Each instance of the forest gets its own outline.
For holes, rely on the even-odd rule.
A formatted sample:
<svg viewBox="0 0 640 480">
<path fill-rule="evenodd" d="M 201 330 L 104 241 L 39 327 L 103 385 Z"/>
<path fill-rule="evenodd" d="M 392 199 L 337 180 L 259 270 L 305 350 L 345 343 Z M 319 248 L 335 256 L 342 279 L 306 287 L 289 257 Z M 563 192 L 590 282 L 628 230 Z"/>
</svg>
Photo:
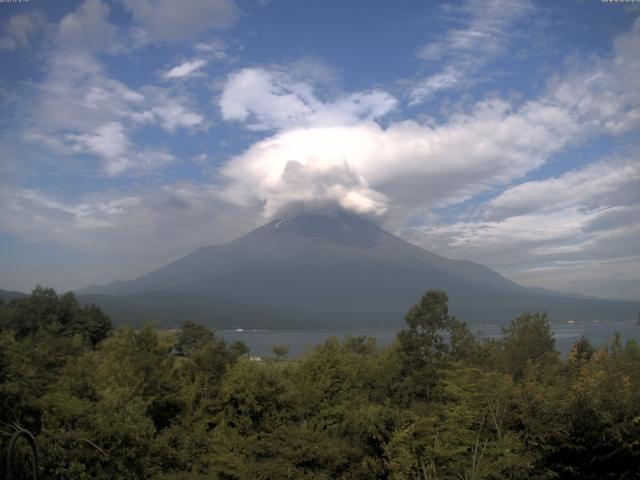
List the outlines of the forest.
<svg viewBox="0 0 640 480">
<path fill-rule="evenodd" d="M 59 295 L 51 289 L 37 287 L 30 296 L 0 303 L 0 442 L 3 458 L 11 435 L 22 428 L 32 433 L 38 446 L 40 479 L 454 479 L 640 479 L 640 348 L 634 339 L 623 344 L 615 334 L 607 344 L 596 349 L 583 336 L 564 359 L 556 349 L 549 319 L 545 313 L 524 313 L 504 328 L 500 339 L 479 338 L 448 312 L 446 292 L 430 290 L 406 313 L 406 326 L 390 346 L 382 348 L 370 337 L 333 338 L 297 358 L 287 359 L 282 351 L 275 357 L 256 361 L 243 343 L 227 343 L 204 325 L 185 320 L 176 330 L 163 330 L 155 326 L 113 328 L 110 319 L 96 307 L 81 305 L 71 292 Z M 19 443 L 13 459 L 15 478 L 32 478 L 29 452 L 25 442 Z M 0 479 L 7 473 L 4 461 L 0 467 Z"/>
</svg>

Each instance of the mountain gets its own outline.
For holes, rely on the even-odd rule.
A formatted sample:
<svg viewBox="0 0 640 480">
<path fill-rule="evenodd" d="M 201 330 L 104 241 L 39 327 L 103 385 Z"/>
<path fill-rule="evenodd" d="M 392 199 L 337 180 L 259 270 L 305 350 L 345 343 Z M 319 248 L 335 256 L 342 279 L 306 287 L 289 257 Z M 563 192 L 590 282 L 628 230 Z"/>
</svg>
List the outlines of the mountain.
<svg viewBox="0 0 640 480">
<path fill-rule="evenodd" d="M 23 298 L 28 296 L 28 294 L 16 291 L 9 291 L 1 289 L 0 290 L 0 299 L 7 302 L 16 298 Z"/>
<path fill-rule="evenodd" d="M 230 243 L 204 247 L 174 262 L 131 281 L 118 281 L 105 286 L 92 286 L 77 292 L 82 298 L 90 296 L 111 315 L 115 305 L 122 309 L 128 304 L 147 310 L 144 316 L 164 316 L 165 321 L 189 316 L 219 326 L 271 327 L 275 324 L 290 326 L 376 326 L 400 324 L 404 314 L 427 289 L 441 289 L 448 292 L 453 313 L 471 323 L 506 323 L 522 312 L 547 310 L 554 321 L 620 320 L 633 317 L 639 308 L 637 303 L 584 298 L 526 288 L 508 280 L 489 268 L 472 262 L 445 258 L 417 247 L 354 215 L 341 211 L 330 214 L 307 214 L 271 222 Z M 200 306 L 189 308 L 190 301 Z M 167 309 L 175 311 L 175 315 L 168 315 Z"/>
</svg>

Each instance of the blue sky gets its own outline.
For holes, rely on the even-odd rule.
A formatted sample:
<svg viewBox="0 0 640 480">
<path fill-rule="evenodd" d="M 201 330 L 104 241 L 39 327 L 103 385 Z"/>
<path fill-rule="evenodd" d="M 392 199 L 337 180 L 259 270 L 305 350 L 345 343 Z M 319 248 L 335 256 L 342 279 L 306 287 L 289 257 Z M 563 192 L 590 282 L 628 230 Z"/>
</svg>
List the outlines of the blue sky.
<svg viewBox="0 0 640 480">
<path fill-rule="evenodd" d="M 57 2 L 0 3 L 0 248 L 0 288 L 30 290 L 37 282 L 62 290 L 135 277 L 202 246 L 229 241 L 272 218 L 336 204 L 363 215 L 405 239 L 441 255 L 478 261 L 523 284 L 615 298 L 640 297 L 640 3 L 588 1 L 543 2 L 502 0 L 446 2 L 164 0 Z"/>
</svg>

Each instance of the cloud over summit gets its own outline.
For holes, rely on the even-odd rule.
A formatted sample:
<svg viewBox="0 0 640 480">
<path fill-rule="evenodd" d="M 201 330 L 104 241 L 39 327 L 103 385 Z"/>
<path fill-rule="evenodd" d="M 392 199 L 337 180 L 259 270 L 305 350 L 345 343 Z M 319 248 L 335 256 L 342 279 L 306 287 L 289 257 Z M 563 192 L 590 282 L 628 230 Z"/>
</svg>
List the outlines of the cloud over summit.
<svg viewBox="0 0 640 480">
<path fill-rule="evenodd" d="M 506 186 L 540 167 L 571 144 L 579 143 L 609 127 L 612 134 L 623 132 L 633 127 L 640 103 L 634 92 L 636 87 L 607 87 L 618 79 L 625 85 L 627 69 L 634 70 L 638 60 L 631 50 L 639 34 L 640 21 L 636 21 L 632 30 L 618 37 L 612 59 L 598 58 L 574 71 L 558 76 L 539 97 L 520 103 L 499 98 L 490 98 L 476 102 L 468 110 L 452 115 L 445 123 L 425 124 L 410 120 L 390 121 L 385 118 L 398 102 L 385 91 L 347 93 L 330 100 L 319 100 L 312 83 L 299 80 L 281 70 L 246 69 L 230 74 L 219 100 L 223 120 L 244 122 L 247 128 L 275 130 L 274 134 L 256 142 L 243 153 L 232 158 L 220 171 L 226 183 L 224 198 L 233 203 L 262 206 L 264 215 L 270 216 L 288 200 L 292 202 L 324 202 L 331 198 L 341 204 L 347 196 L 354 211 L 382 214 L 392 205 L 406 215 L 435 207 L 456 204 L 497 188 Z M 361 181 L 353 182 L 350 176 L 325 176 L 326 172 L 346 168 Z M 292 177 L 298 175 L 305 188 L 293 188 Z M 590 84 L 584 79 L 603 78 Z M 577 95 L 568 95 L 575 90 L 581 93 L 579 102 Z"/>
<path fill-rule="evenodd" d="M 288 162 L 314 166 L 304 177 L 310 185 L 314 178 L 312 171 L 318 173 L 347 165 L 363 181 L 359 184 L 344 181 L 345 177 L 334 177 L 334 188 L 345 196 L 351 194 L 353 210 L 371 213 L 385 211 L 387 200 L 408 210 L 427 208 L 446 201 L 459 201 L 498 185 L 506 184 L 545 162 L 549 154 L 563 147 L 566 141 L 565 134 L 556 130 L 558 123 L 567 119 L 536 105 L 513 111 L 502 101 L 491 101 L 479 105 L 470 113 L 456 117 L 446 124 L 433 127 L 410 121 L 392 123 L 385 127 L 373 121 L 362 121 L 352 125 L 324 127 L 318 126 L 287 129 L 255 144 L 244 153 L 232 159 L 221 171 L 222 177 L 231 182 L 226 197 L 229 201 L 245 204 L 254 201 L 265 205 L 265 215 L 272 213 L 272 208 L 266 208 L 278 198 L 294 197 L 284 179 Z M 326 189 L 309 188 L 303 192 L 306 200 L 310 192 L 323 193 Z M 317 178 L 320 184 L 326 184 L 326 178 Z M 295 201 L 303 198 L 290 198 Z"/>
</svg>

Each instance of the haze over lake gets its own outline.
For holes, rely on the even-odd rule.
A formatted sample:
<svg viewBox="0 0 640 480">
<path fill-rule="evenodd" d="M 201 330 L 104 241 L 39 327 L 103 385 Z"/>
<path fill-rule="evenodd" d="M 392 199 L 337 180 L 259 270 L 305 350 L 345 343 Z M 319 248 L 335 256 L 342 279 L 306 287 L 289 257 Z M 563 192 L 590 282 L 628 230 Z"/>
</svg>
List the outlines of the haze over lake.
<svg viewBox="0 0 640 480">
<path fill-rule="evenodd" d="M 273 357 L 272 346 L 277 345 L 284 345 L 290 348 L 289 356 L 294 357 L 306 352 L 333 336 L 342 339 L 347 336 L 370 336 L 375 337 L 379 346 L 385 346 L 391 343 L 396 337 L 397 329 L 316 329 L 312 330 L 251 330 L 247 331 L 227 330 L 221 330 L 216 332 L 228 341 L 244 341 L 251 349 L 250 356 Z M 640 326 L 633 322 L 618 322 L 614 323 L 593 323 L 569 325 L 553 325 L 553 332 L 556 343 L 556 348 L 565 355 L 569 352 L 572 346 L 582 335 L 586 336 L 594 346 L 602 347 L 618 332 L 623 343 L 631 339 L 640 340 Z M 480 334 L 487 338 L 498 338 L 502 336 L 500 327 L 492 326 L 473 327 L 474 333 Z"/>
</svg>

